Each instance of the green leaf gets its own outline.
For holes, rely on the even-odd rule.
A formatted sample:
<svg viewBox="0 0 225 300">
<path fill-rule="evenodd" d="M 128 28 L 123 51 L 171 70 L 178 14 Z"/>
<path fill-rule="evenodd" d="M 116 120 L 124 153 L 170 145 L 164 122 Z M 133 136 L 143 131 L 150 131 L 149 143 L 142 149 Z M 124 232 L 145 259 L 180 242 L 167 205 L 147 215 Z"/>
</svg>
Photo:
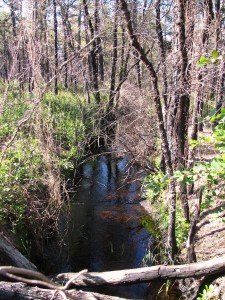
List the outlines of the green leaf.
<svg viewBox="0 0 225 300">
<path fill-rule="evenodd" d="M 202 56 L 201 56 L 197 64 L 197 65 L 202 66 L 209 64 L 211 62 L 210 59 L 206 58 L 208 57 Z"/>
<path fill-rule="evenodd" d="M 214 122 L 217 118 L 215 115 L 210 118 L 210 122 Z"/>
<path fill-rule="evenodd" d="M 213 50 L 212 53 L 212 58 L 216 60 L 217 58 L 218 60 L 219 53 L 215 50 Z"/>
</svg>

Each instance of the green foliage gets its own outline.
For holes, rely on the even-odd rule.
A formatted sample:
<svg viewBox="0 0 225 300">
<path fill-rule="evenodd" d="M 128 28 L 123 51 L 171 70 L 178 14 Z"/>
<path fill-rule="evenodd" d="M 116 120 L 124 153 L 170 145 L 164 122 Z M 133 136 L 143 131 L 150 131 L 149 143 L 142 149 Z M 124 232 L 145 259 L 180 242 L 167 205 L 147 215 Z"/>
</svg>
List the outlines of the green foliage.
<svg viewBox="0 0 225 300">
<path fill-rule="evenodd" d="M 214 285 L 210 284 L 212 285 L 207 286 L 209 285 L 205 285 L 205 287 L 202 293 L 201 292 L 197 298 L 197 300 L 207 300 L 212 299 L 212 298 L 214 295 L 215 289 Z"/>
<path fill-rule="evenodd" d="M 217 50 L 213 50 L 210 57 L 202 56 L 200 57 L 198 62 L 197 63 L 198 66 L 201 67 L 209 65 L 212 63 L 215 63 L 221 60 L 222 59 L 224 59 L 224 57 L 220 56 L 218 51 Z"/>
<path fill-rule="evenodd" d="M 154 174 L 150 174 L 146 179 L 145 177 L 145 184 L 144 182 L 145 188 L 145 196 L 146 196 L 148 200 L 153 201 L 160 197 L 166 189 L 168 184 L 168 177 L 160 171 Z"/>
<path fill-rule="evenodd" d="M 49 93 L 45 96 L 44 107 L 44 114 L 49 115 L 49 110 L 51 118 L 48 118 L 51 127 L 54 134 L 54 139 L 58 145 L 62 148 L 62 152 L 59 161 L 60 165 L 65 169 L 73 169 L 74 167 L 73 162 L 82 158 L 85 149 L 84 145 L 87 131 L 92 127 L 91 118 L 95 111 L 95 105 L 93 104 L 87 105 L 84 98 L 79 95 L 75 95 L 69 92 L 64 92 L 60 91 L 58 97 L 51 93 Z"/>
<path fill-rule="evenodd" d="M 181 249 L 182 244 L 185 242 L 188 236 L 189 228 L 190 228 L 190 224 L 187 222 L 186 221 L 182 214 L 182 210 L 179 208 L 177 208 L 176 215 L 176 242 L 179 249 Z"/>
<path fill-rule="evenodd" d="M 160 236 L 160 231 L 158 222 L 151 217 L 150 215 L 146 215 L 146 216 L 142 218 L 140 222 L 141 222 L 141 225 L 147 229 L 152 235 L 154 235 L 155 238 L 159 238 Z"/>
<path fill-rule="evenodd" d="M 3 93 L 3 88 L 4 84 L 0 83 L 0 97 L 5 98 L 3 106 L 3 110 L 1 114 L 0 115 L 0 138 L 1 140 L 9 138 L 14 132 L 17 128 L 17 124 L 19 120 L 21 120 L 24 116 L 27 110 L 31 108 L 31 104 L 30 102 L 26 100 L 26 92 L 22 97 L 19 93 L 18 89 L 19 87 L 17 82 L 11 82 L 9 86 L 7 95 L 6 97 Z M 2 89 L 2 94 L 1 92 Z"/>
<path fill-rule="evenodd" d="M 21 132 L 14 144 L 5 154 L 2 158 L 0 169 L 0 220 L 2 224 L 9 219 L 13 228 L 14 228 L 24 220 L 26 205 L 26 198 L 24 195 L 24 187 L 29 185 L 30 187 L 35 185 L 40 180 L 43 166 L 41 156 L 37 146 L 38 141 L 30 136 L 27 136 Z"/>
<path fill-rule="evenodd" d="M 168 208 L 163 198 L 164 193 L 167 189 L 169 181 L 167 176 L 160 171 L 157 174 L 149 175 L 145 183 L 145 195 L 149 201 L 154 202 L 153 210 L 157 215 L 157 221 L 153 221 L 151 217 L 146 217 L 141 220 L 141 224 L 151 232 L 156 238 L 160 238 L 167 229 L 168 223 Z M 180 208 L 177 208 L 176 215 L 176 239 L 178 247 L 181 247 L 182 243 L 186 240 L 188 233 L 189 229 L 189 225 L 182 216 L 182 212 Z M 181 174 L 182 178 L 189 182 L 193 182 L 191 175 L 185 176 L 180 170 L 177 174 Z"/>
<path fill-rule="evenodd" d="M 207 65 L 212 61 L 210 59 L 204 56 L 201 56 L 197 64 L 199 65 L 197 66 L 203 66 Z"/>
<path fill-rule="evenodd" d="M 40 136 L 39 131 L 43 129 L 43 134 L 45 134 L 45 128 L 53 138 L 53 146 L 50 150 L 46 148 L 46 153 L 50 153 L 54 171 L 60 170 L 61 180 L 63 180 L 67 170 L 74 170 L 74 161 L 80 160 L 85 153 L 85 141 L 87 132 L 92 126 L 92 119 L 96 108 L 94 104 L 87 104 L 82 96 L 76 95 L 70 92 L 66 92 L 60 91 L 58 97 L 51 93 L 47 93 L 37 114 L 40 122 L 36 128 L 36 114 L 29 119 L 20 127 L 17 126 L 27 115 L 34 105 L 33 96 L 25 92 L 20 96 L 18 82 L 11 82 L 8 88 L 8 91 L 4 96 L 5 88 L 4 84 L 0 82 L 0 95 L 4 98 L 3 105 L 3 111 L 0 116 L 0 137 L 1 145 L 6 144 L 12 137 L 16 130 L 17 134 L 12 143 L 8 149 L 4 150 L 4 147 L 0 147 L 0 223 L 7 226 L 16 236 L 20 237 L 18 243 L 24 251 L 29 255 L 30 248 L 29 241 L 27 237 L 27 218 L 29 218 L 29 210 L 33 196 L 36 202 L 40 194 L 42 194 L 46 192 L 48 166 L 44 158 L 43 147 L 43 139 L 48 139 L 48 136 Z M 49 147 L 46 141 L 46 147 Z"/>
<path fill-rule="evenodd" d="M 201 138 L 200 141 L 191 141 L 192 148 L 198 145 L 205 147 L 209 145 L 214 146 L 218 150 L 218 154 L 214 158 L 209 161 L 201 162 L 195 164 L 192 169 L 186 169 L 179 171 L 174 172 L 174 178 L 178 181 L 183 182 L 187 184 L 191 184 L 197 181 L 201 182 L 202 187 L 204 192 L 203 197 L 203 201 L 200 208 L 204 209 L 209 208 L 215 197 L 221 196 L 221 190 L 220 186 L 225 182 L 225 122 L 225 108 L 222 108 L 219 114 L 211 117 L 211 122 L 218 121 L 218 125 L 214 128 L 213 135 L 211 138 Z"/>
</svg>

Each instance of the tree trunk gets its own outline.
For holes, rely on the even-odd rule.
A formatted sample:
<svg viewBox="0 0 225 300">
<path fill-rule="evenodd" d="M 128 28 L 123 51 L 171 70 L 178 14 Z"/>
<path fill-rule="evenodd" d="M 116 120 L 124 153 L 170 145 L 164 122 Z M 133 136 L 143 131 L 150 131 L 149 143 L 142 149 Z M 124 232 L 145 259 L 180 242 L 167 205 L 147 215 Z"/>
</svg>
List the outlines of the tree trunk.
<svg viewBox="0 0 225 300">
<path fill-rule="evenodd" d="M 174 9 L 175 13 L 175 25 L 174 25 L 176 34 L 174 36 L 174 58 L 176 55 L 176 60 L 174 61 L 173 72 L 173 84 L 172 94 L 168 109 L 168 121 L 167 125 L 170 145 L 172 152 L 172 156 L 173 170 L 185 167 L 185 159 L 187 156 L 187 151 L 188 145 L 187 141 L 188 131 L 188 118 L 190 102 L 190 96 L 189 98 L 190 88 L 189 61 L 186 46 L 185 17 L 185 8 L 183 0 L 176 0 Z M 186 185 L 182 183 L 180 186 L 180 196 L 182 212 L 185 219 L 189 222 L 189 207 L 186 192 Z"/>
<path fill-rule="evenodd" d="M 136 65 L 137 79 L 137 84 L 140 91 L 140 93 L 142 89 L 142 85 L 141 70 L 140 61 L 138 56 L 138 52 L 134 49 L 133 53 L 134 61 Z M 139 1 L 135 0 L 133 2 L 133 10 L 132 15 L 133 27 L 134 31 L 136 30 L 138 22 L 137 18 L 138 12 L 138 7 L 137 9 L 138 2 Z"/>
<path fill-rule="evenodd" d="M 152 63 L 149 60 L 144 50 L 141 46 L 133 30 L 132 23 L 130 22 L 131 18 L 130 13 L 128 9 L 127 4 L 125 0 L 119 0 L 120 5 L 121 3 L 121 8 L 124 14 L 128 31 L 132 46 L 134 47 L 139 54 L 139 57 L 147 69 L 152 83 L 153 91 L 153 98 L 156 112 L 157 116 L 160 136 L 161 146 L 165 161 L 168 178 L 172 178 L 173 174 L 173 170 L 170 150 L 167 138 L 167 134 L 164 125 L 164 121 L 159 91 L 158 86 L 158 78 Z M 176 197 L 175 184 L 172 179 L 169 188 L 168 198 L 170 215 L 168 228 L 167 245 L 168 255 L 171 260 L 175 259 L 174 258 L 176 247 L 175 231 L 175 224 L 176 202 Z"/>
<path fill-rule="evenodd" d="M 116 6 L 115 13 L 114 23 L 113 36 L 113 43 L 112 62 L 111 76 L 110 85 L 109 99 L 108 106 L 108 113 L 112 112 L 112 111 L 114 104 L 115 91 L 116 75 L 118 54 L 117 53 L 118 42 L 117 38 L 118 24 L 118 15 L 117 8 Z"/>
<path fill-rule="evenodd" d="M 16 33 L 16 16 L 14 2 L 13 0 L 10 1 L 10 7 L 11 13 L 12 25 L 13 35 L 15 38 L 17 34 Z"/>
<path fill-rule="evenodd" d="M 55 69 L 54 73 L 55 71 L 54 88 L 54 92 L 56 96 L 58 93 L 58 78 L 57 74 L 58 70 L 58 26 L 57 13 L 57 9 L 56 0 L 53 0 L 54 18 L 54 55 Z"/>
<path fill-rule="evenodd" d="M 160 13 L 161 0 L 157 0 L 155 5 L 156 13 L 156 29 L 158 45 L 160 53 L 160 59 L 162 67 L 162 96 L 164 107 L 164 114 L 166 114 L 167 110 L 167 99 L 168 89 L 167 76 L 166 57 L 166 53 L 164 45 L 163 34 L 161 23 L 161 11 Z M 166 119 L 167 118 L 164 118 L 164 122 Z M 166 128 L 166 123 L 165 126 Z"/>
<path fill-rule="evenodd" d="M 123 24 L 121 26 L 121 32 L 122 30 L 121 37 L 122 41 L 121 46 L 120 63 L 119 78 L 119 86 L 123 82 L 125 81 L 125 77 L 127 76 L 127 70 L 128 62 L 130 58 L 130 45 L 128 48 L 126 55 L 125 54 L 126 39 L 125 36 L 125 28 Z M 115 108 L 117 109 L 118 107 L 120 95 L 120 89 L 117 88 L 117 92 L 116 99 Z"/>
<path fill-rule="evenodd" d="M 95 92 L 95 99 L 97 103 L 100 103 L 100 97 L 98 81 L 98 73 L 97 54 L 96 56 L 97 50 L 97 44 L 96 40 L 94 40 L 92 46 L 92 48 L 90 52 L 90 60 L 92 72 L 93 87 Z M 83 3 L 85 15 L 88 25 L 91 34 L 91 38 L 93 39 L 95 34 L 94 28 L 89 14 L 87 2 L 86 0 L 83 0 Z"/>
<path fill-rule="evenodd" d="M 187 259 L 188 263 L 195 262 L 196 262 L 196 256 L 194 250 L 194 245 L 193 245 L 195 233 L 196 233 L 196 228 L 198 220 L 200 214 L 200 210 L 202 199 L 202 189 L 199 190 L 198 195 L 195 205 L 195 211 L 193 219 L 189 230 L 188 237 L 186 244 L 187 252 Z"/>
<path fill-rule="evenodd" d="M 98 36 L 96 39 L 96 50 L 98 57 L 99 72 L 100 76 L 100 80 L 103 81 L 104 81 L 104 59 L 102 47 L 102 42 L 100 37 Z M 100 5 L 99 0 L 95 0 L 95 34 L 98 35 L 99 35 L 100 31 L 100 16 L 99 18 Z"/>
</svg>

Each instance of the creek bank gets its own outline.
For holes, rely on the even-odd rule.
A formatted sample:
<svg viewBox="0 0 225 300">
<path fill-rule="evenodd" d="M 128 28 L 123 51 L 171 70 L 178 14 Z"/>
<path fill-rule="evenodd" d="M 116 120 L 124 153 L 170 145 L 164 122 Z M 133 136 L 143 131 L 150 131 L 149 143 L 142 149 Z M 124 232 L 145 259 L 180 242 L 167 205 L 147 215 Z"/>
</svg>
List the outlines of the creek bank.
<svg viewBox="0 0 225 300">
<path fill-rule="evenodd" d="M 207 261 L 215 258 L 219 258 L 225 255 L 225 200 L 223 199 L 217 199 L 216 201 L 212 202 L 210 206 L 202 210 L 197 223 L 196 232 L 194 239 L 194 246 L 197 262 Z M 198 278 L 188 278 L 176 281 L 176 286 L 182 293 L 182 299 L 192 300 L 196 299 L 200 292 L 201 294 L 207 285 L 211 287 L 211 292 L 208 292 L 207 299 L 210 300 L 225 300 L 225 271 L 222 270 L 221 272 L 215 275 L 206 274 Z M 154 204 L 147 200 L 143 200 L 140 204 L 145 208 L 153 219 L 157 220 L 157 213 L 154 212 Z M 185 264 L 186 258 L 186 248 L 184 244 L 178 259 Z M 189 201 L 190 207 L 194 207 L 195 200 L 193 196 Z M 170 286 L 174 286 L 174 281 L 172 281 Z M 173 295 L 172 298 L 169 297 L 168 299 L 173 299 Z"/>
</svg>

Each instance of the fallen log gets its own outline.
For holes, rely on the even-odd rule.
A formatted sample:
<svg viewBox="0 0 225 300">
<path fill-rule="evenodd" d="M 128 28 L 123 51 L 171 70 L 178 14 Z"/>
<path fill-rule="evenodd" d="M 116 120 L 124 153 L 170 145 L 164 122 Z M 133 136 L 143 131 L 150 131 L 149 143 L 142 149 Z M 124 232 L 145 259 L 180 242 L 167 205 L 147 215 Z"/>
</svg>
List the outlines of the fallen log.
<svg viewBox="0 0 225 300">
<path fill-rule="evenodd" d="M 76 278 L 73 282 L 76 286 L 83 287 L 88 286 L 111 285 L 117 285 L 134 283 L 145 282 L 151 281 L 157 279 L 175 279 L 193 277 L 199 277 L 224 272 L 225 274 L 225 255 L 223 256 L 206 261 L 195 263 L 169 266 L 161 265 L 156 266 L 133 269 L 122 270 L 97 273 L 97 272 L 88 272 Z M 72 278 L 76 276 L 76 273 L 62 273 L 53 278 L 52 279 L 58 282 L 62 283 L 72 279 Z"/>
<path fill-rule="evenodd" d="M 5 236 L 1 233 L 0 234 L 0 265 L 11 265 L 16 267 L 28 269 L 33 270 L 37 270 L 35 266 L 25 257 L 21 254 Z"/>
<path fill-rule="evenodd" d="M 104 300 L 125 300 L 124 298 L 120 298 L 116 297 L 97 293 L 87 292 L 75 290 L 60 291 L 56 290 L 43 289 L 36 287 L 29 286 L 26 284 L 22 283 L 0 282 L 0 300 L 29 300 L 33 299 L 46 300 L 54 299 L 55 300 L 69 299 L 82 300 L 97 300 L 95 299 Z"/>
</svg>

